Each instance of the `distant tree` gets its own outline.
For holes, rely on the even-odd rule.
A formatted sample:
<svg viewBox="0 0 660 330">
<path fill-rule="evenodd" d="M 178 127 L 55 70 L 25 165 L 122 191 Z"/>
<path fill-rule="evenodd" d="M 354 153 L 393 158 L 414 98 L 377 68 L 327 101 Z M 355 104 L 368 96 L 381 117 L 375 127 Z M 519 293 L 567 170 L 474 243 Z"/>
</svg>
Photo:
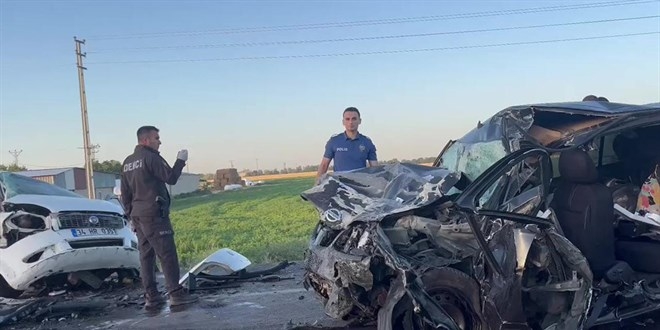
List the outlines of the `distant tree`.
<svg viewBox="0 0 660 330">
<path fill-rule="evenodd" d="M 317 172 L 318 170 L 318 165 L 308 165 L 303 167 L 303 172 Z"/>
<path fill-rule="evenodd" d="M 93 165 L 94 171 L 104 172 L 108 173 L 119 174 L 121 173 L 122 165 L 122 163 L 116 160 L 108 160 L 101 162 L 96 161 L 98 160 L 94 160 Z"/>
<path fill-rule="evenodd" d="M 14 164 L 8 165 L 6 165 L 0 164 L 0 171 L 6 171 L 13 172 L 26 171 L 27 169 L 26 167 Z"/>
</svg>

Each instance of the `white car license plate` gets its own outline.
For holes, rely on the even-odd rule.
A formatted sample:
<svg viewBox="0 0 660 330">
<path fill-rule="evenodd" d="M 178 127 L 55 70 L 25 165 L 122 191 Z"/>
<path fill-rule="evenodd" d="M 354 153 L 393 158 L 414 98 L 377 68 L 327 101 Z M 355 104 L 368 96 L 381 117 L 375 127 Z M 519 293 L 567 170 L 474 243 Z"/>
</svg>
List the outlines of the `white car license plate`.
<svg viewBox="0 0 660 330">
<path fill-rule="evenodd" d="M 72 235 L 75 237 L 91 236 L 108 235 L 116 235 L 117 233 L 116 229 L 108 228 L 83 228 L 79 229 L 71 229 Z"/>
</svg>

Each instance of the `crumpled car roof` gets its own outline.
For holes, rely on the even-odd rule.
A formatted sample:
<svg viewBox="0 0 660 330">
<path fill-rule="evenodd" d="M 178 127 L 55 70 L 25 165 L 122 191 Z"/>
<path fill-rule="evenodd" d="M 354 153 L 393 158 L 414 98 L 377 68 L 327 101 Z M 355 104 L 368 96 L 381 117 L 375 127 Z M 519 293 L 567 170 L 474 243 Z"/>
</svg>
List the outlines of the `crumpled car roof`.
<svg viewBox="0 0 660 330">
<path fill-rule="evenodd" d="M 644 112 L 652 112 L 656 111 L 660 112 L 660 103 L 652 103 L 644 105 L 637 105 L 620 103 L 593 101 L 583 101 L 579 102 L 542 103 L 538 104 L 519 105 L 506 108 L 501 112 L 506 112 L 514 110 L 534 109 L 577 114 L 588 115 L 613 116 Z"/>
</svg>

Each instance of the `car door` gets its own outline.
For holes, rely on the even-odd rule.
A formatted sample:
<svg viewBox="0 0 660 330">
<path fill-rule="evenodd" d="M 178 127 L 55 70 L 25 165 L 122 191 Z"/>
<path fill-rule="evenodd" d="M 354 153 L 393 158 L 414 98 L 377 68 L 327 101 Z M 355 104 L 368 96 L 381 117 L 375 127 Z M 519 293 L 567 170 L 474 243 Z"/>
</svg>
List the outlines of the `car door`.
<svg viewBox="0 0 660 330">
<path fill-rule="evenodd" d="M 465 213 L 482 251 L 483 263 L 481 273 L 477 272 L 477 280 L 491 289 L 486 292 L 486 301 L 493 302 L 485 307 L 504 320 L 515 323 L 525 323 L 525 317 L 520 299 L 514 299 L 512 292 L 520 292 L 518 279 L 520 266 L 519 250 L 515 242 L 521 229 L 530 224 L 546 228 L 553 225 L 552 221 L 536 216 L 539 211 L 545 211 L 549 203 L 549 184 L 553 173 L 549 155 L 544 149 L 535 148 L 516 151 L 494 164 L 465 189 L 456 202 Z"/>
</svg>

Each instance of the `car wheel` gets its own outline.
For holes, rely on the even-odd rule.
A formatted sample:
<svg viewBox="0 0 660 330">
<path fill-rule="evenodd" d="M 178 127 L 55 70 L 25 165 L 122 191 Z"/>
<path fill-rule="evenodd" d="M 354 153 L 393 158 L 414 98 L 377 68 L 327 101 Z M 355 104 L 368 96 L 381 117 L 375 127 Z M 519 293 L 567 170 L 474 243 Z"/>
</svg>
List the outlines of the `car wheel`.
<svg viewBox="0 0 660 330">
<path fill-rule="evenodd" d="M 11 298 L 17 298 L 24 292 L 22 291 L 16 290 L 11 287 L 6 281 L 2 275 L 0 275 L 0 297 Z"/>
<path fill-rule="evenodd" d="M 477 283 L 467 275 L 457 270 L 450 268 L 442 268 L 440 269 L 431 270 L 423 275 L 422 280 L 427 293 L 436 300 L 436 301 L 453 320 L 461 330 L 477 330 L 481 329 L 481 324 L 478 317 L 473 310 L 470 301 L 474 302 L 474 294 L 478 295 L 479 291 Z M 414 311 L 414 308 L 410 297 L 406 295 L 401 300 L 395 308 L 392 314 L 392 329 L 414 330 L 431 329 L 433 328 L 424 322 Z M 479 308 L 479 305 L 473 307 Z"/>
</svg>

